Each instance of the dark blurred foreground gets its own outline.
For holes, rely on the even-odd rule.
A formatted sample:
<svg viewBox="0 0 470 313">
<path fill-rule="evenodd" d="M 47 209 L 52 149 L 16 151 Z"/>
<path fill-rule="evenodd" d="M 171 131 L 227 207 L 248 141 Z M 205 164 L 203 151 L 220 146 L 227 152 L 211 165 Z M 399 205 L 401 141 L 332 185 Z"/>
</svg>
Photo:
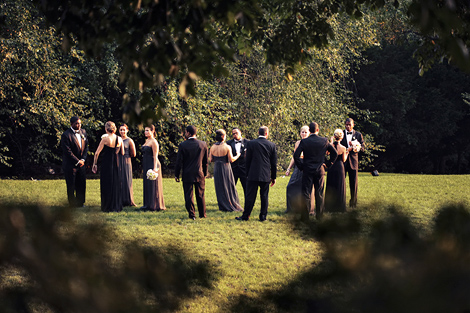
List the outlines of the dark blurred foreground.
<svg viewBox="0 0 470 313">
<path fill-rule="evenodd" d="M 45 208 L 8 205 L 0 205 L 0 277 L 4 277 L 0 282 L 0 312 L 32 312 L 43 311 L 64 312 L 164 312 L 178 309 L 182 300 L 192 296 L 200 289 L 209 288 L 213 279 L 209 262 L 195 262 L 187 258 L 185 252 L 175 247 L 167 247 L 160 249 L 144 247 L 135 242 L 120 243 L 116 234 L 108 227 L 99 223 L 80 225 L 73 221 L 71 211 L 67 209 L 56 209 L 53 213 Z M 16 284 L 7 282 L 5 276 L 11 272 L 20 274 L 26 281 Z M 109 253 L 117 246 L 122 247 L 119 258 Z"/>
<path fill-rule="evenodd" d="M 444 206 L 436 216 L 430 233 L 426 234 L 412 225 L 409 218 L 393 207 L 379 220 L 370 225 L 362 225 L 356 212 L 328 217 L 319 223 L 312 222 L 306 226 L 293 221 L 292 227 L 308 239 L 320 240 L 325 247 L 323 261 L 278 289 L 272 289 L 254 298 L 243 295 L 231 302 L 231 312 L 425 312 L 470 312 L 470 210 L 462 204 Z M 146 248 L 136 243 L 117 243 L 117 237 L 112 230 L 101 224 L 77 225 L 72 218 L 72 212 L 65 209 L 57 209 L 53 212 L 39 207 L 19 207 L 11 204 L 0 206 L 0 267 L 2 279 L 0 285 L 0 306 L 3 312 L 32 312 L 32 307 L 43 307 L 52 312 L 160 312 L 181 309 L 181 301 L 212 285 L 216 276 L 216 268 L 208 262 L 193 262 L 184 252 L 174 247 L 162 249 Z M 4 273 L 17 272 L 27 279 L 20 284 L 7 283 Z M 122 244 L 122 256 L 117 258 L 108 253 L 115 244 Z"/>
<path fill-rule="evenodd" d="M 378 313 L 413 313 L 422 312 L 433 313 L 470 312 L 470 212 L 468 207 L 458 204 L 452 204 L 440 209 L 433 222 L 431 233 L 423 237 L 424 232 L 414 227 L 407 216 L 400 213 L 399 208 L 391 207 L 382 219 L 370 225 L 361 224 L 357 212 L 349 213 L 326 219 L 317 224 L 312 223 L 307 231 L 294 222 L 293 227 L 307 236 L 319 240 L 324 244 L 325 250 L 323 261 L 308 271 L 300 274 L 287 285 L 275 290 L 266 291 L 260 298 L 252 299 L 242 295 L 231 312 L 267 312 L 266 307 L 274 307 L 277 312 Z M 364 210 L 375 210 L 373 206 Z"/>
</svg>

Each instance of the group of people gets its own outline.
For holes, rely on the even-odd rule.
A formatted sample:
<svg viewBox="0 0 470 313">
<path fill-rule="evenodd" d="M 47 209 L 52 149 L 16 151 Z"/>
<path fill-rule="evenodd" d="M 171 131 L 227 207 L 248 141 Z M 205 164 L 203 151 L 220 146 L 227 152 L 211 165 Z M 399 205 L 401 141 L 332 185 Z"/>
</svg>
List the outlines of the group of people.
<svg viewBox="0 0 470 313">
<path fill-rule="evenodd" d="M 269 133 L 268 127 L 264 126 L 259 128 L 259 138 L 250 141 L 242 138 L 240 129 L 236 128 L 232 129 L 233 139 L 225 143 L 226 133 L 222 128 L 216 131 L 216 142 L 209 150 L 206 143 L 196 138 L 197 129 L 193 126 L 187 126 L 185 133 L 186 140 L 179 145 L 175 170 L 175 180 L 179 183 L 181 174 L 183 185 L 185 204 L 190 219 L 196 219 L 196 215 L 193 194 L 195 194 L 199 218 L 206 218 L 205 193 L 205 179 L 208 173 L 208 162 L 214 162 L 214 182 L 219 210 L 229 212 L 243 212 L 242 216 L 235 218 L 239 220 L 248 220 L 253 209 L 259 188 L 261 200 L 261 208 L 259 216 L 260 221 L 265 221 L 267 216 L 269 186 L 274 186 L 276 179 L 277 155 L 275 144 L 267 140 Z M 244 209 L 240 204 L 239 197 L 235 185 L 240 179 L 245 195 Z"/>
<path fill-rule="evenodd" d="M 175 169 L 175 181 L 179 183 L 181 174 L 185 205 L 190 219 L 196 219 L 196 204 L 199 218 L 206 218 L 205 191 L 205 182 L 208 172 L 208 162 L 214 163 L 214 183 L 219 210 L 227 212 L 244 212 L 235 219 L 247 221 L 250 217 L 259 191 L 261 203 L 259 221 L 266 221 L 269 201 L 269 188 L 276 184 L 277 164 L 276 144 L 268 140 L 269 128 L 263 125 L 258 131 L 258 138 L 251 140 L 242 138 L 240 129 L 236 128 L 232 130 L 233 139 L 226 142 L 226 132 L 222 129 L 216 130 L 215 143 L 209 150 L 205 142 L 197 139 L 197 128 L 191 125 L 185 128 L 185 140 L 179 145 Z M 319 136 L 318 124 L 313 122 L 308 126 L 302 126 L 300 133 L 301 139 L 295 143 L 294 153 L 286 172 L 286 176 L 293 170 L 286 192 L 286 212 L 299 212 L 302 220 L 308 220 L 310 214 L 320 218 L 324 212 L 346 212 L 346 191 L 345 176 L 349 175 L 351 199 L 349 205 L 355 208 L 357 201 L 358 153 L 364 149 L 362 135 L 354 129 L 354 120 L 347 118 L 345 124 L 345 130 L 337 129 L 330 140 Z M 120 212 L 124 206 L 135 206 L 133 195 L 131 157 L 135 157 L 136 149 L 133 140 L 127 136 L 128 128 L 124 123 L 119 129 L 120 137 L 116 135 L 116 125 L 108 121 L 105 125 L 106 134 L 102 136 L 101 141 L 95 153 L 92 171 L 96 174 L 100 162 L 101 207 L 103 212 Z M 86 182 L 85 175 L 85 162 L 88 149 L 88 141 L 85 130 L 81 129 L 81 120 L 77 117 L 71 117 L 71 128 L 62 134 L 61 144 L 63 151 L 63 166 L 67 187 L 68 200 L 71 206 L 83 206 L 85 199 Z M 158 158 L 159 146 L 155 136 L 155 126 L 145 127 L 146 141 L 142 147 L 143 163 L 143 205 L 139 210 L 150 211 L 166 210 L 163 198 L 161 167 Z M 240 203 L 236 187 L 238 180 L 242 184 L 245 200 L 244 207 Z M 148 171 L 156 173 L 156 178 L 145 175 Z M 324 193 L 325 172 L 328 171 L 326 189 Z"/>
<path fill-rule="evenodd" d="M 126 124 L 121 125 L 119 129 L 120 137 L 116 135 L 116 124 L 108 120 L 105 125 L 105 133 L 102 137 L 94 157 L 92 170 L 95 174 L 100 166 L 100 183 L 101 209 L 105 212 L 120 212 L 124 206 L 134 206 L 132 164 L 131 158 L 136 156 L 136 149 L 134 141 L 127 136 L 129 130 Z M 81 121 L 79 117 L 75 116 L 70 119 L 71 127 L 64 132 L 61 137 L 61 145 L 63 153 L 63 169 L 66 182 L 68 202 L 71 207 L 80 207 L 84 205 L 86 189 L 85 162 L 88 152 L 88 139 L 85 130 L 81 128 Z M 160 211 L 166 209 L 163 198 L 162 181 L 161 175 L 157 175 L 155 180 L 150 179 L 145 174 L 143 184 L 144 205 L 139 209 L 146 211 Z M 159 173 L 160 165 L 158 158 L 159 146 L 155 138 L 155 129 L 153 125 L 144 129 L 146 141 L 142 147 L 144 173 L 149 170 Z"/>
<path fill-rule="evenodd" d="M 286 212 L 295 211 L 301 212 L 301 220 L 308 220 L 310 214 L 320 218 L 324 212 L 346 212 L 346 187 L 345 178 L 348 174 L 351 197 L 349 206 L 354 208 L 357 204 L 358 176 L 358 153 L 364 150 L 362 134 L 354 130 L 354 120 L 348 117 L 345 122 L 345 129 L 336 129 L 330 141 L 326 138 L 318 136 L 319 130 L 318 124 L 314 122 L 307 126 L 303 126 L 300 133 L 301 139 L 295 143 L 294 154 L 286 172 L 289 176 L 292 166 L 296 165 L 287 187 L 286 193 L 287 207 Z M 328 171 L 326 183 L 326 191 L 324 192 L 326 170 Z"/>
</svg>

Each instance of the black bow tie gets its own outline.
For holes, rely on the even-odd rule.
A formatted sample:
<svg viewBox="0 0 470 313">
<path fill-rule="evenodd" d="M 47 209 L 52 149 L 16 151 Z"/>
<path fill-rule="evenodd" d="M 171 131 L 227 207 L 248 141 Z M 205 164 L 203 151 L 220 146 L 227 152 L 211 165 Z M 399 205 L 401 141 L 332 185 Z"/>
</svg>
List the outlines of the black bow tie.
<svg viewBox="0 0 470 313">
<path fill-rule="evenodd" d="M 347 132 L 347 135 L 352 135 L 352 132 Z"/>
<path fill-rule="evenodd" d="M 79 130 L 75 130 L 74 133 L 79 134 L 81 132 Z"/>
<path fill-rule="evenodd" d="M 236 144 L 237 143 L 241 143 L 241 140 L 234 140 Z"/>
</svg>

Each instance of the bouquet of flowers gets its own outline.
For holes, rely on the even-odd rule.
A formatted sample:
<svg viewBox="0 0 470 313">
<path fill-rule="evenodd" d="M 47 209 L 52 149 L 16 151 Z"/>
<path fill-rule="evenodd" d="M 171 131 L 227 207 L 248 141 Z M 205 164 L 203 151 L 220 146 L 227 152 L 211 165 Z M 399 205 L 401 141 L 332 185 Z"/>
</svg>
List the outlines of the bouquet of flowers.
<svg viewBox="0 0 470 313">
<path fill-rule="evenodd" d="M 158 173 L 154 171 L 152 170 L 154 169 L 149 169 L 146 174 L 147 179 L 150 180 L 156 180 L 158 176 Z"/>
<path fill-rule="evenodd" d="M 361 145 L 356 139 L 354 140 L 349 144 L 352 146 L 354 152 L 356 152 L 356 153 L 360 151 L 361 147 Z"/>
</svg>

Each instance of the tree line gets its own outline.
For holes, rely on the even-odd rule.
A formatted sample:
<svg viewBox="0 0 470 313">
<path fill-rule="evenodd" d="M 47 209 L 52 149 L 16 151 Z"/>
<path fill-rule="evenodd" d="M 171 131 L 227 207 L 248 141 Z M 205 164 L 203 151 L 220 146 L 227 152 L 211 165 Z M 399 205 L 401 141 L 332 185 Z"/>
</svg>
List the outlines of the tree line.
<svg viewBox="0 0 470 313">
<path fill-rule="evenodd" d="M 156 123 L 164 172 L 171 170 L 184 127 L 189 124 L 197 125 L 201 139 L 211 143 L 216 129 L 239 127 L 246 138 L 253 138 L 260 124 L 271 127 L 271 139 L 279 146 L 280 168 L 287 166 L 301 126 L 314 120 L 320 124 L 321 135 L 330 137 L 335 128 L 342 128 L 344 119 L 349 116 L 356 120 L 356 128 L 366 134 L 367 149 L 361 160 L 363 170 L 434 173 L 469 173 L 470 150 L 464 129 L 469 112 L 468 75 L 447 62 L 429 66 L 439 55 L 422 58 L 422 52 L 429 43 L 424 32 L 420 33 L 407 14 L 405 1 L 398 6 L 396 2 L 374 7 L 375 1 L 368 1 L 369 7 L 323 7 L 319 2 L 256 2 L 242 8 L 232 2 L 224 8 L 216 1 L 206 3 L 208 7 L 190 20 L 188 16 L 195 8 L 179 3 L 179 7 L 144 6 L 139 8 L 112 6 L 111 2 L 95 3 L 89 11 L 105 15 L 100 21 L 96 17 L 84 25 L 86 14 L 67 4 L 57 4 L 57 10 L 51 10 L 54 1 L 6 1 L 1 4 L 0 43 L 0 168 L 2 177 L 25 177 L 60 172 L 61 153 L 59 149 L 60 134 L 69 126 L 70 115 L 80 115 L 91 140 L 90 152 L 95 150 L 107 120 L 129 123 L 131 137 L 139 144 L 142 126 L 151 121 Z M 162 13 L 170 10 L 181 23 L 162 20 Z M 117 27 L 111 34 L 103 21 L 108 19 Z M 228 18 L 230 12 L 239 12 L 243 18 Z M 119 18 L 127 12 L 132 16 L 127 22 Z M 95 39 L 87 39 L 86 34 L 97 34 Z M 446 51 L 443 43 L 439 52 L 444 56 Z M 143 15 L 157 20 L 142 20 Z M 122 32 L 134 35 L 121 37 Z M 58 24 L 57 16 L 60 12 L 62 17 Z M 213 22 L 208 27 L 208 16 Z M 314 19 L 316 30 L 310 23 Z"/>
</svg>

